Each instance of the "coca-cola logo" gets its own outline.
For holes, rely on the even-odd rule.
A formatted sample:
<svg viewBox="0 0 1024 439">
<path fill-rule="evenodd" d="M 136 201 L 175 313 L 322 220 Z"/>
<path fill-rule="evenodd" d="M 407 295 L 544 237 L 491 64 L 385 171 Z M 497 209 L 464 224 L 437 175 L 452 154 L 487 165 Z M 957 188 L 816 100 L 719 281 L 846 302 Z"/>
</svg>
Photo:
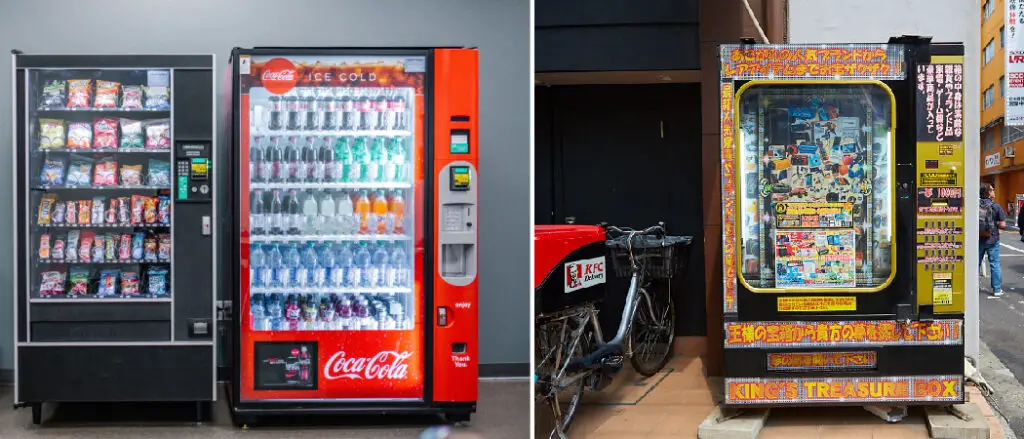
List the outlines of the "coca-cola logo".
<svg viewBox="0 0 1024 439">
<path fill-rule="evenodd" d="M 403 380 L 407 378 L 408 368 L 406 361 L 414 354 L 409 351 L 382 351 L 371 357 L 348 357 L 344 351 L 339 351 L 330 357 L 324 366 L 323 373 L 324 377 L 329 380 L 343 379 L 392 380 Z"/>
<path fill-rule="evenodd" d="M 263 68 L 261 78 L 261 83 L 270 93 L 277 94 L 282 94 L 286 93 L 294 88 L 298 81 L 298 71 L 295 65 L 289 60 L 282 58 L 273 58 L 267 62 Z"/>
</svg>

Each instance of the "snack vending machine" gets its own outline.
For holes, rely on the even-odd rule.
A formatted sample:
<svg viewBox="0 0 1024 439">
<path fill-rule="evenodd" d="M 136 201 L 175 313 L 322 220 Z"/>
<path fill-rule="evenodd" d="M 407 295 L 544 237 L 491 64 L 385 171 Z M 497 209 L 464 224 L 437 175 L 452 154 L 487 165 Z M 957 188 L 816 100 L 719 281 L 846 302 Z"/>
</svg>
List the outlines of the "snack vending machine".
<svg viewBox="0 0 1024 439">
<path fill-rule="evenodd" d="M 963 44 L 931 43 L 929 38 L 900 37 L 881 44 L 769 45 L 725 45 L 721 47 L 721 93 L 726 406 L 823 404 L 892 405 L 897 409 L 883 414 L 891 420 L 903 417 L 906 405 L 951 404 L 964 401 L 964 237 Z"/>
<path fill-rule="evenodd" d="M 236 48 L 232 58 L 234 138 L 231 176 L 234 219 L 232 259 L 233 319 L 237 323 L 233 355 L 236 367 L 230 389 L 234 419 L 239 426 L 253 423 L 261 416 L 334 413 L 434 413 L 465 421 L 474 412 L 477 395 L 477 95 L 478 55 L 475 49 L 340 49 Z"/>
<path fill-rule="evenodd" d="M 34 423 L 41 423 L 41 404 L 55 402 L 195 401 L 200 419 L 215 399 L 215 349 L 213 235 L 214 211 L 212 164 L 215 132 L 213 55 L 34 55 L 14 52 L 13 143 L 15 168 L 11 174 L 15 209 L 13 240 L 16 244 L 13 296 L 15 323 L 15 406 L 32 406 Z"/>
</svg>

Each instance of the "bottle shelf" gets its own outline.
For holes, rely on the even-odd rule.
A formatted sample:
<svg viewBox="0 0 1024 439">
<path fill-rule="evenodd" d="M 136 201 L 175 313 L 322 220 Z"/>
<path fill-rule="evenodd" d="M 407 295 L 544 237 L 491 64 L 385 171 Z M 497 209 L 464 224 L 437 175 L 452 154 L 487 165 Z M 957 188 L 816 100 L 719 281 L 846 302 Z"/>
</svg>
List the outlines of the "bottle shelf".
<svg viewBox="0 0 1024 439">
<path fill-rule="evenodd" d="M 50 297 L 29 298 L 29 302 L 34 304 L 39 303 L 53 304 L 56 303 L 172 303 L 171 297 L 146 297 L 142 296 L 136 297 L 111 296 L 107 297 L 77 297 L 56 296 Z"/>
<path fill-rule="evenodd" d="M 249 242 L 333 242 L 356 241 L 409 241 L 413 238 L 408 235 L 349 234 L 321 235 L 312 235 L 307 234 L 303 235 L 250 235 Z"/>
<path fill-rule="evenodd" d="M 144 149 L 140 148 L 136 149 L 117 149 L 111 148 L 107 149 L 99 148 L 84 149 L 58 148 L 38 148 L 37 151 L 47 153 L 62 153 L 85 154 L 119 154 L 134 153 L 157 154 L 168 154 L 172 151 L 166 148 L 162 149 Z"/>
<path fill-rule="evenodd" d="M 268 190 L 279 189 L 286 190 L 293 189 L 300 190 L 311 189 L 315 190 L 324 189 L 411 189 L 413 184 L 405 182 L 325 182 L 321 183 L 313 182 L 309 183 L 303 182 L 251 182 L 249 186 L 251 190 Z"/>
<path fill-rule="evenodd" d="M 364 287 L 297 287 L 250 287 L 250 294 L 272 294 L 276 293 L 281 294 L 390 294 L 411 293 L 412 289 L 408 287 L 380 287 L 376 288 Z"/>
<path fill-rule="evenodd" d="M 260 130 L 249 133 L 253 136 L 276 137 L 309 137 L 307 136 L 322 137 L 326 136 L 333 137 L 408 137 L 412 135 L 412 131 L 408 130 L 307 130 Z"/>
</svg>

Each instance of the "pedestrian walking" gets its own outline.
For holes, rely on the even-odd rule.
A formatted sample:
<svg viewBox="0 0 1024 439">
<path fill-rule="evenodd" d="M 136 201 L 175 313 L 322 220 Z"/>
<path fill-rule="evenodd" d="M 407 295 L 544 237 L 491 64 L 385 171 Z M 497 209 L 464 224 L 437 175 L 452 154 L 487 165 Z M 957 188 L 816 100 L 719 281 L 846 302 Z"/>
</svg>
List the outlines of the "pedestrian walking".
<svg viewBox="0 0 1024 439">
<path fill-rule="evenodd" d="M 979 262 L 987 256 L 990 270 L 991 285 L 993 292 L 993 296 L 998 297 L 1004 293 L 1001 287 L 1002 276 L 1000 263 L 999 250 L 1000 243 L 999 238 L 999 230 L 1006 227 L 1006 215 L 1002 207 L 992 199 L 994 195 L 994 188 L 991 184 L 982 182 L 980 190 L 979 217 L 979 231 L 980 245 Z"/>
</svg>

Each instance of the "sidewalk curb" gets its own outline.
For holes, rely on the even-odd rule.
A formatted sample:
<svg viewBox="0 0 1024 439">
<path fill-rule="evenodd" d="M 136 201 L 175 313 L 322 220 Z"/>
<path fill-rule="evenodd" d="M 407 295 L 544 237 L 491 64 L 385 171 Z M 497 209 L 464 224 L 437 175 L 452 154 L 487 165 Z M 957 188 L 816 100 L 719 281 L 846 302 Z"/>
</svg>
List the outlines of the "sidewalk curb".
<svg viewBox="0 0 1024 439">
<path fill-rule="evenodd" d="M 1018 439 L 1006 418 L 1006 412 L 1013 413 L 1024 413 L 1024 387 L 1011 372 L 989 348 L 984 341 L 979 341 L 979 358 L 977 368 L 993 390 L 995 394 L 985 397 L 997 415 L 1004 439 Z"/>
</svg>

